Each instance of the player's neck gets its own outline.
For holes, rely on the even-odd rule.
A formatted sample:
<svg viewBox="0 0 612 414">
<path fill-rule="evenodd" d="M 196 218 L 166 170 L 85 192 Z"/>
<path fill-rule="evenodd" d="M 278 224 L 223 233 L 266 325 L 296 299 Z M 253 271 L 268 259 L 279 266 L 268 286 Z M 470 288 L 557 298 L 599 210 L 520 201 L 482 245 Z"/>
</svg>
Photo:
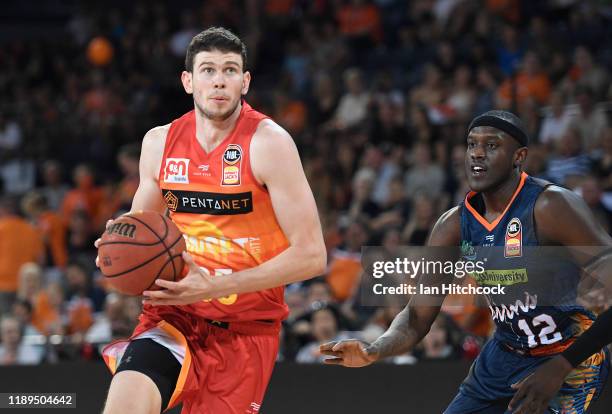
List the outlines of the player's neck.
<svg viewBox="0 0 612 414">
<path fill-rule="evenodd" d="M 493 215 L 500 214 L 503 212 L 510 201 L 520 182 L 521 177 L 520 172 L 517 174 L 513 174 L 511 178 L 507 180 L 496 188 L 482 193 L 485 206 L 485 213 L 488 215 Z"/>
<path fill-rule="evenodd" d="M 233 130 L 241 112 L 242 107 L 242 103 L 239 103 L 233 113 L 226 119 L 221 121 L 217 120 L 213 120 L 206 118 L 196 110 L 196 138 L 205 151 L 209 153 L 217 147 Z"/>
</svg>

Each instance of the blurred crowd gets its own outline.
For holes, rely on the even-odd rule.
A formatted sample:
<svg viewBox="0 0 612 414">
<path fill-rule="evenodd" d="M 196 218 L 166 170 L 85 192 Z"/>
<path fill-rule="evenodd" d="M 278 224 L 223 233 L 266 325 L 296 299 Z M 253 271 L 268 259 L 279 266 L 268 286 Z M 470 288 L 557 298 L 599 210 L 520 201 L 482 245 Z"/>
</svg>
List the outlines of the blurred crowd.
<svg viewBox="0 0 612 414">
<path fill-rule="evenodd" d="M 284 326 L 280 359 L 308 363 L 321 362 L 318 345 L 329 340 L 356 336 L 370 341 L 383 332 L 402 307 L 396 302 L 380 308 L 364 306 L 360 299 L 361 246 L 423 245 L 438 215 L 461 201 L 468 190 L 463 166 L 466 128 L 472 116 L 497 107 L 512 110 L 524 120 L 532 140 L 525 170 L 580 193 L 606 231 L 612 231 L 612 128 L 609 117 L 612 57 L 612 8 L 603 1 L 552 0 L 535 2 L 524 0 L 241 0 L 171 1 L 109 2 L 75 9 L 52 35 L 0 38 L 0 188 L 0 364 L 99 358 L 100 345 L 131 333 L 140 311 L 140 299 L 106 291 L 96 268 L 94 243 L 108 219 L 128 210 L 138 182 L 139 143 L 147 129 L 175 119 L 194 105 L 179 83 L 185 50 L 192 36 L 210 25 L 232 28 L 247 44 L 253 82 L 246 101 L 284 126 L 295 139 L 318 206 L 330 259 L 324 276 L 286 287 L 290 315 Z M 474 358 L 492 329 L 489 310 L 475 299 L 467 303 L 448 303 L 419 348 L 390 362 L 412 364 L 422 359 Z M 600 309 L 608 304 L 603 300 L 590 303 Z"/>
</svg>

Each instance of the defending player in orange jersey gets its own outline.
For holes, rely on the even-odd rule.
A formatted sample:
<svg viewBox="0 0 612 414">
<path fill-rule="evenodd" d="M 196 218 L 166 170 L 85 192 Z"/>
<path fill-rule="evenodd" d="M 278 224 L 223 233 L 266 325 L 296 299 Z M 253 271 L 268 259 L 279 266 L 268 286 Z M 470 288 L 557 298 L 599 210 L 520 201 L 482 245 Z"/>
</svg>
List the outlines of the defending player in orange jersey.
<svg viewBox="0 0 612 414">
<path fill-rule="evenodd" d="M 132 211 L 141 210 L 169 211 L 170 216 L 185 235 L 188 253 L 184 254 L 188 272 L 182 280 L 176 282 L 157 280 L 162 290 L 144 292 L 145 303 L 139 324 L 130 339 L 112 343 L 104 349 L 104 358 L 114 375 L 103 413 L 158 413 L 183 402 L 183 413 L 258 413 L 276 359 L 281 321 L 289 313 L 283 298 L 283 285 L 322 274 L 326 263 L 326 254 L 314 199 L 304 174 L 295 144 L 288 133 L 267 117 L 251 108 L 242 97 L 248 93 L 251 76 L 246 69 L 246 49 L 242 41 L 224 28 L 210 28 L 195 36 L 189 46 L 181 79 L 186 92 L 193 95 L 194 109 L 169 124 L 153 128 L 144 136 L 140 164 L 140 183 L 132 204 Z"/>
</svg>

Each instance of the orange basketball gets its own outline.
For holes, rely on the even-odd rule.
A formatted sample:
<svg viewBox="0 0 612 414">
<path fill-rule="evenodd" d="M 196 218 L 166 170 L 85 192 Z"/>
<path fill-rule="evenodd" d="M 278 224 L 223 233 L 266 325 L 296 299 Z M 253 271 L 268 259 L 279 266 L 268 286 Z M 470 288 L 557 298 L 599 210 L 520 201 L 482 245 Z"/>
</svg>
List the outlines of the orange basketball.
<svg viewBox="0 0 612 414">
<path fill-rule="evenodd" d="M 107 65 L 111 61 L 114 54 L 114 49 L 111 43 L 104 37 L 99 36 L 92 39 L 89 43 L 87 49 L 87 57 L 91 63 L 97 66 L 103 66 Z"/>
<path fill-rule="evenodd" d="M 160 213 L 148 211 L 126 214 L 113 221 L 107 228 L 102 236 L 98 251 L 100 269 L 104 276 L 104 283 L 114 290 L 129 295 L 139 295 L 145 290 L 159 288 L 154 282 L 158 278 L 175 281 L 181 279 L 184 263 L 181 254 L 185 249 L 185 241 L 180 231 L 170 219 Z"/>
</svg>

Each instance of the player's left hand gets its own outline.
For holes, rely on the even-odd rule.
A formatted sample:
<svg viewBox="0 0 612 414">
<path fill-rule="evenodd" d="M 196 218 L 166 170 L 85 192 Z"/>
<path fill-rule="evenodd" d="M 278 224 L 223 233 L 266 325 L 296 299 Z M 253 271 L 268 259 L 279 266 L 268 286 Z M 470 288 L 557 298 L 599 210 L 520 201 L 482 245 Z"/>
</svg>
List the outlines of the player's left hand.
<svg viewBox="0 0 612 414">
<path fill-rule="evenodd" d="M 516 383 L 511 386 L 516 392 L 509 404 L 508 408 L 512 414 L 541 414 L 546 412 L 549 402 L 557 393 L 561 387 L 565 378 L 573 369 L 570 363 L 559 354 L 537 368 L 535 372 L 524 379 Z"/>
<path fill-rule="evenodd" d="M 193 303 L 207 299 L 212 299 L 216 297 L 217 285 L 210 276 L 197 265 L 189 253 L 183 252 L 182 256 L 189 269 L 188 273 L 184 278 L 177 282 L 160 279 L 156 279 L 156 284 L 164 290 L 148 290 L 143 292 L 144 299 L 142 304 L 159 305 L 184 305 Z"/>
</svg>

